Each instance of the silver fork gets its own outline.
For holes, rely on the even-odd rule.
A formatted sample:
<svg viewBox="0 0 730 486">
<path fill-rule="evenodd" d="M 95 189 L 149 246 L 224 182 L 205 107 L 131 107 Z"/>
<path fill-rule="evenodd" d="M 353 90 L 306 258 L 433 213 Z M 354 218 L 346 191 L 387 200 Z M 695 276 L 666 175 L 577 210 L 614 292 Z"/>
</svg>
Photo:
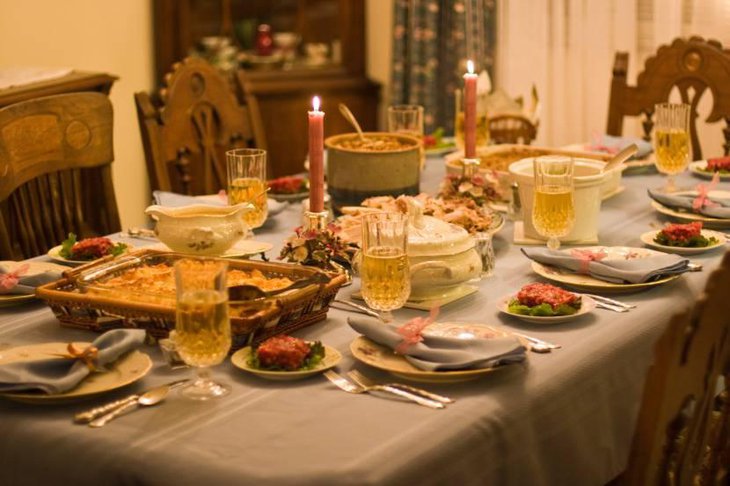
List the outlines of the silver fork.
<svg viewBox="0 0 730 486">
<path fill-rule="evenodd" d="M 420 396 L 414 395 L 400 389 L 384 387 L 379 385 L 366 387 L 355 384 L 331 370 L 324 371 L 324 376 L 337 387 L 346 392 L 356 394 L 360 394 L 372 392 L 385 392 L 409 400 L 418 404 L 424 406 L 434 409 L 444 409 L 444 404 L 436 401 L 424 398 Z"/>
<path fill-rule="evenodd" d="M 455 403 L 455 400 L 448 397 L 433 393 L 423 389 L 400 383 L 389 383 L 381 384 L 374 381 L 357 370 L 353 370 L 347 373 L 351 379 L 361 386 L 375 386 L 380 385 L 403 390 L 441 403 L 448 404 Z"/>
<path fill-rule="evenodd" d="M 607 304 L 616 306 L 628 309 L 633 309 L 637 307 L 636 305 L 626 303 L 599 295 L 589 294 L 584 294 L 585 295 L 592 298 L 598 302 L 602 302 Z"/>
</svg>

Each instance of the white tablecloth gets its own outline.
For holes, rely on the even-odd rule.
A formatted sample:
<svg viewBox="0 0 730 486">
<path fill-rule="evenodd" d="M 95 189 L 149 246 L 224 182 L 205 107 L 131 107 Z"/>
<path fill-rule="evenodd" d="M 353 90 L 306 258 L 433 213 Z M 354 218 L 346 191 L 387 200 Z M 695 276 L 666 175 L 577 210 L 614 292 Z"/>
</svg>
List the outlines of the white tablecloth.
<svg viewBox="0 0 730 486">
<path fill-rule="evenodd" d="M 705 266 L 705 272 L 686 274 L 672 284 L 621 298 L 639 307 L 626 315 L 600 310 L 583 319 L 549 327 L 536 327 L 498 314 L 494 302 L 536 278 L 526 258 L 510 243 L 512 227 L 509 223 L 495 240 L 497 259 L 495 276 L 481 282 L 479 293 L 443 308 L 440 319 L 502 324 L 562 344 L 563 348 L 550 354 L 530 354 L 528 366 L 503 370 L 472 382 L 430 387 L 455 398 L 456 403 L 440 411 L 371 396 L 345 394 L 319 376 L 299 382 L 269 382 L 242 373 L 227 362 L 214 370 L 215 377 L 234 386 L 231 394 L 220 400 L 199 404 L 174 395 L 161 406 L 138 411 L 99 430 L 72 424 L 72 414 L 89 406 L 180 377 L 189 371 L 172 371 L 163 365 L 157 349 L 148 349 L 157 365 L 145 379 L 118 393 L 86 403 L 43 407 L 0 401 L 0 484 L 137 484 L 144 485 L 253 484 L 260 485 L 399 484 L 602 485 L 624 469 L 647 369 L 651 361 L 653 344 L 673 313 L 692 303 L 721 257 L 721 251 L 692 258 Z M 650 207 L 645 188 L 662 184 L 658 175 L 624 177 L 627 190 L 602 205 L 600 239 L 603 244 L 640 246 L 639 235 L 660 218 Z M 0 310 L 0 346 L 42 342 L 91 339 L 87 332 L 61 328 L 43 304 Z M 345 323 L 348 313 L 332 309 L 327 320 L 297 333 L 302 337 L 319 339 L 341 351 L 345 357 L 339 368 L 343 372 L 355 367 L 379 379 L 386 376 L 354 361 L 347 348 L 356 335 Z M 284 237 L 298 224 L 299 206 L 292 206 L 272 220 L 257 237 L 276 244 L 271 255 L 276 255 Z M 422 187 L 433 190 L 444 170 L 440 159 L 429 159 Z M 399 318 L 422 315 L 420 311 L 403 310 L 396 313 Z M 357 283 L 341 292 L 344 299 L 359 287 Z"/>
</svg>

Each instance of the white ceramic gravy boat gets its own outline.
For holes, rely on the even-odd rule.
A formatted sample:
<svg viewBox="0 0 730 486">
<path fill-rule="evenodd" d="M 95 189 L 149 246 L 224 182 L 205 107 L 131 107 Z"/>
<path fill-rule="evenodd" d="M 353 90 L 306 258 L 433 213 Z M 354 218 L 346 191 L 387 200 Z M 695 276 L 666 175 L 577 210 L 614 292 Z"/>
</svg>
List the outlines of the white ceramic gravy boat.
<svg viewBox="0 0 730 486">
<path fill-rule="evenodd" d="M 187 254 L 212 256 L 221 255 L 231 247 L 248 232 L 248 226 L 243 219 L 243 214 L 255 208 L 247 202 L 232 206 L 213 206 L 200 204 L 178 207 L 165 207 L 157 205 L 149 206 L 144 212 L 156 220 L 155 232 L 159 239 L 174 251 Z"/>
</svg>

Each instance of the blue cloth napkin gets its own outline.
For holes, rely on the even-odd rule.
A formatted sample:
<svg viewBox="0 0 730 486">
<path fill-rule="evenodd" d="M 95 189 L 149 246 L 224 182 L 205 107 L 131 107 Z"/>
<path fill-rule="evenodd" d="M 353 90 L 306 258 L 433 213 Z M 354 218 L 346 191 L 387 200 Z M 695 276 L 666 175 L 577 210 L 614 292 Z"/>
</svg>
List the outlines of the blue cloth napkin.
<svg viewBox="0 0 730 486">
<path fill-rule="evenodd" d="M 35 288 L 41 285 L 60 279 L 62 275 L 61 272 L 55 271 L 33 272 L 32 267 L 31 267 L 26 274 L 19 276 L 17 285 L 8 290 L 0 287 L 0 295 L 31 295 L 35 293 Z M 0 276 L 9 272 L 10 267 L 0 264 Z"/>
<path fill-rule="evenodd" d="M 35 361 L 11 363 L 0 365 L 0 392 L 22 392 L 39 390 L 49 394 L 63 393 L 74 388 L 92 372 L 86 363 L 78 359 L 68 359 L 59 357 Z M 118 329 L 107 332 L 100 336 L 91 344 L 98 349 L 98 356 L 94 361 L 95 367 L 100 368 L 112 363 L 126 353 L 142 345 L 145 337 L 145 330 Z"/>
<path fill-rule="evenodd" d="M 689 260 L 674 254 L 661 254 L 657 253 L 644 258 L 626 259 L 617 259 L 593 261 L 587 264 L 587 273 L 597 279 L 613 283 L 641 283 L 653 281 L 670 275 L 679 274 L 689 271 Z M 581 272 L 586 265 L 584 261 L 577 257 L 572 255 L 569 250 L 552 250 L 545 248 L 521 248 L 522 252 L 527 258 L 540 263 L 566 269 L 576 273 Z"/>
<path fill-rule="evenodd" d="M 695 195 L 689 195 L 665 194 L 658 191 L 648 190 L 649 196 L 654 200 L 667 207 L 672 209 L 683 210 L 689 212 L 703 215 L 709 217 L 723 219 L 730 219 L 730 198 L 726 198 L 710 197 L 709 199 L 718 205 L 710 207 L 705 206 L 696 211 L 693 207 L 693 202 L 697 196 Z"/>
<path fill-rule="evenodd" d="M 493 339 L 463 339 L 452 337 L 431 336 L 426 331 L 423 335 L 423 341 L 410 346 L 404 358 L 416 367 L 424 371 L 453 370 L 475 368 L 489 368 L 501 365 L 522 362 L 526 357 L 526 349 L 515 336 L 498 337 Z M 397 325 L 390 323 L 384 323 L 378 319 L 366 317 L 348 317 L 348 323 L 354 330 L 375 342 L 394 350 L 401 342 L 403 338 L 397 331 Z"/>
<path fill-rule="evenodd" d="M 638 149 L 637 153 L 631 159 L 643 159 L 653 152 L 652 144 L 640 138 L 634 137 L 613 136 L 604 134 L 595 143 L 591 144 L 591 147 L 605 147 L 613 149 L 615 153 L 616 153 L 634 142 L 637 145 Z"/>
<path fill-rule="evenodd" d="M 201 205 L 199 204 L 214 206 L 226 206 L 227 204 L 222 198 L 214 197 L 201 198 L 170 192 L 157 190 L 153 192 L 153 201 L 158 205 L 168 207 L 179 207 L 193 205 Z"/>
</svg>

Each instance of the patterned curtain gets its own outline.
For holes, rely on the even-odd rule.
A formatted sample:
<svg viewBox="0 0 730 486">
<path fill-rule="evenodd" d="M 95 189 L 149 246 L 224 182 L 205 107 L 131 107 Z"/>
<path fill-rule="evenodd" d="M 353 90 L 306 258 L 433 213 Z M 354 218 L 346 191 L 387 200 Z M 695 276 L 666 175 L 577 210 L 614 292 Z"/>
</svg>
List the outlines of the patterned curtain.
<svg viewBox="0 0 730 486">
<path fill-rule="evenodd" d="M 428 134 L 437 127 L 443 127 L 447 133 L 453 133 L 454 113 L 454 90 L 462 86 L 467 58 L 474 60 L 477 72 L 487 69 L 493 78 L 495 28 L 496 24 L 496 0 L 395 0 L 392 88 L 392 104 L 419 104 L 425 107 L 425 129 Z"/>
</svg>

